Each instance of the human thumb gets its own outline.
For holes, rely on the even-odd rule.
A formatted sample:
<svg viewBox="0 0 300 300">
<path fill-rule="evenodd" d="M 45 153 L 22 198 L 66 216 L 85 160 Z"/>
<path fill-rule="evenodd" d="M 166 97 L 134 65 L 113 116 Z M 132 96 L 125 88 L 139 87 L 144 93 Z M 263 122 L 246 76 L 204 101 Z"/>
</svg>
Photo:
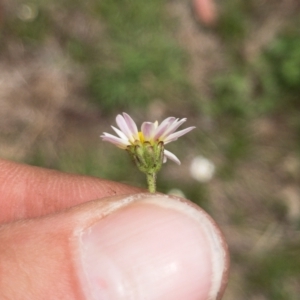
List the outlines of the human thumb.
<svg viewBox="0 0 300 300">
<path fill-rule="evenodd" d="M 24 300 L 51 299 L 75 299 L 108 300 L 136 299 L 158 300 L 162 299 L 183 300 L 220 299 L 226 284 L 229 264 L 227 248 L 221 233 L 212 219 L 202 210 L 187 200 L 158 194 L 136 194 L 92 201 L 79 205 L 65 211 L 44 217 L 24 220 L 5 224 L 0 227 L 0 299 Z"/>
</svg>

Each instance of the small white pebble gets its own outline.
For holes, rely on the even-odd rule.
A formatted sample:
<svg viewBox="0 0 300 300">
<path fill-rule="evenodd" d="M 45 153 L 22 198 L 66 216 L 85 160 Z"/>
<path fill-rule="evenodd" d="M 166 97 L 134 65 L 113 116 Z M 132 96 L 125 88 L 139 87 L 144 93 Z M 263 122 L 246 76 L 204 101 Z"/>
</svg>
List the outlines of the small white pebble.
<svg viewBox="0 0 300 300">
<path fill-rule="evenodd" d="M 30 21 L 34 20 L 37 16 L 38 12 L 36 7 L 34 6 L 24 4 L 22 5 L 21 5 L 18 11 L 18 17 L 23 21 Z"/>
<path fill-rule="evenodd" d="M 207 182 L 211 180 L 215 172 L 215 166 L 212 161 L 202 156 L 196 156 L 192 161 L 190 165 L 190 174 L 192 178 L 200 182 Z"/>
<path fill-rule="evenodd" d="M 174 188 L 174 189 L 169 190 L 168 195 L 172 195 L 184 198 L 186 198 L 185 194 L 179 189 Z"/>
</svg>

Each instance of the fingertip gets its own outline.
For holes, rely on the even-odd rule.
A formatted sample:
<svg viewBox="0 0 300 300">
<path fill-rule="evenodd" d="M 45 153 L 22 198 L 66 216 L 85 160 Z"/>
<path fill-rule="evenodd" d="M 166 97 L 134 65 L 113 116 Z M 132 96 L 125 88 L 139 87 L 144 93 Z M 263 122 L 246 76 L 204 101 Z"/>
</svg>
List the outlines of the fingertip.
<svg viewBox="0 0 300 300">
<path fill-rule="evenodd" d="M 108 299 L 126 299 L 131 296 L 135 299 L 144 299 L 147 294 L 147 299 L 218 299 L 226 286 L 229 259 L 226 244 L 222 235 L 215 223 L 204 211 L 187 200 L 158 194 L 137 194 L 116 200 L 123 205 L 116 206 L 114 202 L 114 209 L 98 222 L 81 232 L 79 236 L 79 250 L 78 267 L 80 280 L 88 298 L 97 299 L 108 297 Z"/>
<path fill-rule="evenodd" d="M 62 212 L 45 217 L 6 224 L 0 232 L 0 269 L 7 270 L 4 282 L 0 280 L 0 298 L 7 294 L 9 299 L 21 299 L 20 294 L 25 293 L 33 300 L 40 299 L 40 295 L 48 295 L 50 291 L 53 299 L 139 299 L 158 300 L 162 299 L 183 300 L 219 299 L 226 285 L 228 273 L 228 254 L 226 244 L 217 226 L 207 214 L 197 206 L 189 201 L 176 197 L 157 194 L 136 194 L 124 196 L 118 196 L 87 202 Z M 13 289 L 17 280 L 20 289 Z"/>
</svg>

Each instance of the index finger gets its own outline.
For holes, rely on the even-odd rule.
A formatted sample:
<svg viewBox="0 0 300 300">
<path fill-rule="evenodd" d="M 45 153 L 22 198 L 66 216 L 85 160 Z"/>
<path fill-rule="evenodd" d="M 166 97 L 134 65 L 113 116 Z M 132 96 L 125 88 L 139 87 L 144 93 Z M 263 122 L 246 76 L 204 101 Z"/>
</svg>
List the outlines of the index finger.
<svg viewBox="0 0 300 300">
<path fill-rule="evenodd" d="M 114 195 L 121 195 L 142 192 L 142 189 L 119 183 L 93 177 L 63 173 L 58 171 L 31 166 L 0 159 L 0 223 L 11 222 L 19 219 L 36 217 L 59 211 L 81 203 Z"/>
</svg>

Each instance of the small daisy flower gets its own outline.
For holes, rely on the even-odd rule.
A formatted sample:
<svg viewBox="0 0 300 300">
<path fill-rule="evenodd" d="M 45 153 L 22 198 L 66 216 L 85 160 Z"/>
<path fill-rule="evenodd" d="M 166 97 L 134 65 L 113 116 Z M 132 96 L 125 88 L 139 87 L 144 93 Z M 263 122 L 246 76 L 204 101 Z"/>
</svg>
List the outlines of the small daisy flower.
<svg viewBox="0 0 300 300">
<path fill-rule="evenodd" d="M 155 191 L 155 186 L 156 174 L 161 167 L 161 165 L 169 159 L 180 165 L 179 159 L 172 153 L 164 148 L 165 145 L 176 140 L 183 135 L 195 128 L 196 127 L 189 127 L 180 131 L 176 131 L 186 120 L 186 118 L 180 119 L 173 117 L 167 118 L 159 124 L 158 122 L 144 122 L 139 132 L 136 124 L 128 114 L 123 113 L 123 115 L 119 114 L 116 118 L 116 122 L 119 128 L 112 126 L 117 136 L 104 132 L 101 138 L 105 141 L 111 142 L 118 147 L 127 151 L 131 156 L 140 170 L 147 174 L 149 189 L 151 192 Z M 154 182 L 154 188 L 150 186 L 149 180 Z"/>
</svg>

